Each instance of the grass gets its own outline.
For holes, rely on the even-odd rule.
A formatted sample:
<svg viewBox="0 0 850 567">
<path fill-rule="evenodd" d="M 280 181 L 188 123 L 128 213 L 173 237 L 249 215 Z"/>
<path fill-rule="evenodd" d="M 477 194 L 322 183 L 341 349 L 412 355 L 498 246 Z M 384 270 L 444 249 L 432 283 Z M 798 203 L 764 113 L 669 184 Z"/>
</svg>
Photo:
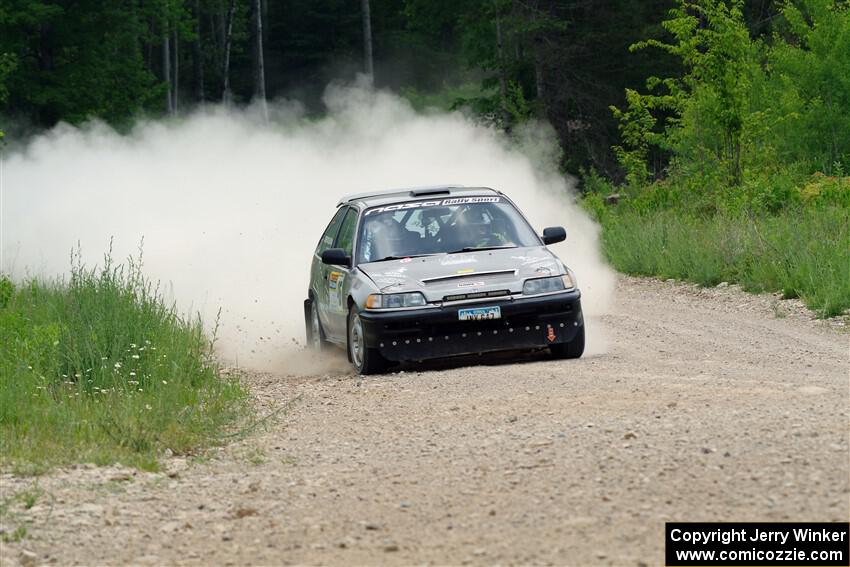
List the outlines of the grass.
<svg viewBox="0 0 850 567">
<path fill-rule="evenodd" d="M 749 292 L 781 291 L 785 298 L 800 298 L 821 317 L 837 316 L 850 307 L 850 209 L 837 206 L 787 208 L 777 213 L 753 215 L 718 212 L 711 215 L 701 215 L 676 209 L 664 209 L 644 212 L 623 208 L 599 215 L 603 225 L 603 244 L 606 255 L 617 270 L 631 274 L 686 280 L 710 287 L 724 281 L 738 283 Z"/>
<path fill-rule="evenodd" d="M 50 281 L 35 279 L 17 285 L 0 277 L 0 465 L 1 469 L 42 471 L 52 466 L 82 462 L 101 464 L 120 463 L 148 470 L 157 470 L 159 458 L 167 448 L 176 454 L 187 454 L 220 441 L 225 428 L 246 411 L 247 395 L 236 379 L 222 379 L 213 356 L 213 342 L 206 337 L 201 320 L 182 316 L 141 273 L 141 258 L 116 266 L 107 253 L 103 267 L 89 269 L 81 264 L 78 251 L 73 254 L 70 279 Z"/>
<path fill-rule="evenodd" d="M 11 495 L 0 498 L 0 524 L 4 525 L 6 529 L 0 536 L 3 542 L 8 543 L 19 542 L 27 536 L 28 530 L 26 524 L 26 519 L 21 512 L 32 509 L 39 500 L 44 494 L 43 490 L 39 488 L 36 482 L 29 489 L 25 489 Z M 13 531 L 7 531 L 13 524 L 18 524 Z"/>
</svg>

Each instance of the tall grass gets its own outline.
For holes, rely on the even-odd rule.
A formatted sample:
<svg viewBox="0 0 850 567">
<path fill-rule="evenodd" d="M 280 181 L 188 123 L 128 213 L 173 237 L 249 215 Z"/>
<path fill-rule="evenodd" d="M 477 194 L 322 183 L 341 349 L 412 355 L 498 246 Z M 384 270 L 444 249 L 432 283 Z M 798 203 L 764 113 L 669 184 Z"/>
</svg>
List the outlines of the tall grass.
<svg viewBox="0 0 850 567">
<path fill-rule="evenodd" d="M 626 273 L 689 280 L 709 287 L 723 281 L 740 283 L 744 289 L 752 291 L 781 291 L 785 298 L 799 297 L 821 317 L 835 316 L 850 308 L 850 208 L 827 206 L 786 209 L 774 214 L 747 215 L 720 212 L 709 216 L 689 213 L 680 209 L 671 209 L 642 212 L 626 209 L 601 216 L 603 224 L 603 245 L 606 254 L 616 269 Z"/>
<path fill-rule="evenodd" d="M 112 463 L 116 462 L 153 470 L 164 449 L 183 454 L 217 441 L 225 427 L 246 408 L 246 394 L 236 381 L 221 378 L 212 355 L 213 343 L 207 339 L 200 319 L 182 317 L 142 275 L 140 259 L 116 266 L 107 254 L 102 268 L 85 268 L 76 252 L 72 257 L 71 279 L 50 281 L 34 279 L 17 286 L 7 279 L 0 279 L 0 467 L 45 466 L 75 462 Z"/>
</svg>

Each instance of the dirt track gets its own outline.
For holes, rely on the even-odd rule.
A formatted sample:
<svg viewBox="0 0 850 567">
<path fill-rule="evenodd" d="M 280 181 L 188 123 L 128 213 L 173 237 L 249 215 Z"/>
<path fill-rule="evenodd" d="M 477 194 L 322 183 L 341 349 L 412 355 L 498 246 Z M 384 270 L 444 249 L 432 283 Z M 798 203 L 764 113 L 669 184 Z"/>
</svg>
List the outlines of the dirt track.
<svg viewBox="0 0 850 567">
<path fill-rule="evenodd" d="M 519 364 L 421 369 L 359 381 L 348 375 L 301 377 L 248 375 L 262 414 L 285 408 L 264 429 L 203 459 L 168 458 L 168 474 L 135 473 L 119 468 L 62 470 L 37 480 L 44 494 L 30 510 L 17 509 L 17 521 L 29 523 L 28 536 L 20 543 L 0 544 L 0 563 L 159 564 L 482 564 L 661 565 L 665 520 L 846 520 L 850 517 L 850 450 L 848 446 L 850 333 L 838 322 L 816 322 L 795 303 L 748 295 L 733 288 L 702 290 L 686 285 L 624 278 L 619 282 L 616 314 L 603 319 L 609 341 L 608 353 L 565 362 L 534 360 Z M 34 479 L 0 476 L 4 495 L 28 488 Z"/>
</svg>

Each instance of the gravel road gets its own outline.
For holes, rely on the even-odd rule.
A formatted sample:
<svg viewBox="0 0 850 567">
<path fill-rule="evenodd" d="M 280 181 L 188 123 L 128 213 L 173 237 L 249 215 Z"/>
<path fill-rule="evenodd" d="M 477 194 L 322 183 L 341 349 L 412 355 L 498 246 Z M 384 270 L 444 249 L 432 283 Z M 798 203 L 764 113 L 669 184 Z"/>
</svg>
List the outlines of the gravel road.
<svg viewBox="0 0 850 567">
<path fill-rule="evenodd" d="M 19 505 L 4 520 L 28 526 L 28 535 L 19 543 L 0 543 L 2 565 L 10 559 L 26 564 L 457 564 L 662 565 L 664 521 L 850 520 L 850 374 L 850 337 L 843 321 L 817 322 L 797 303 L 746 294 L 733 287 L 702 289 L 683 284 L 620 277 L 614 314 L 591 323 L 605 328 L 608 352 L 566 362 L 532 358 L 518 364 L 489 359 L 490 365 L 410 367 L 403 372 L 359 381 L 342 371 L 310 376 L 247 374 L 260 414 L 273 415 L 262 429 L 202 458 L 169 457 L 164 473 L 142 473 L 119 467 L 63 469 L 37 479 L 0 476 L 5 496 L 37 485 L 42 495 L 28 511 Z"/>
</svg>

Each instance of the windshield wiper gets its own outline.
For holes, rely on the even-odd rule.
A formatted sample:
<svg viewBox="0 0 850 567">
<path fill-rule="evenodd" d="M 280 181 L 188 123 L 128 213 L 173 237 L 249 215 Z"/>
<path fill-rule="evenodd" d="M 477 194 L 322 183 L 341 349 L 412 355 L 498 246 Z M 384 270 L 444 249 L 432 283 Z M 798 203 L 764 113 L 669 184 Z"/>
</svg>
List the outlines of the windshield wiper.
<svg viewBox="0 0 850 567">
<path fill-rule="evenodd" d="M 415 258 L 419 257 L 432 256 L 437 254 L 412 254 L 414 255 L 391 256 L 387 256 L 383 258 L 377 260 L 373 260 L 372 263 L 376 262 L 380 262 L 398 260 L 409 258 Z"/>
<path fill-rule="evenodd" d="M 500 246 L 494 246 L 472 247 L 465 247 L 459 250 L 448 253 L 450 254 L 455 254 L 467 252 L 492 250 L 517 248 L 517 245 L 504 245 Z"/>
</svg>

